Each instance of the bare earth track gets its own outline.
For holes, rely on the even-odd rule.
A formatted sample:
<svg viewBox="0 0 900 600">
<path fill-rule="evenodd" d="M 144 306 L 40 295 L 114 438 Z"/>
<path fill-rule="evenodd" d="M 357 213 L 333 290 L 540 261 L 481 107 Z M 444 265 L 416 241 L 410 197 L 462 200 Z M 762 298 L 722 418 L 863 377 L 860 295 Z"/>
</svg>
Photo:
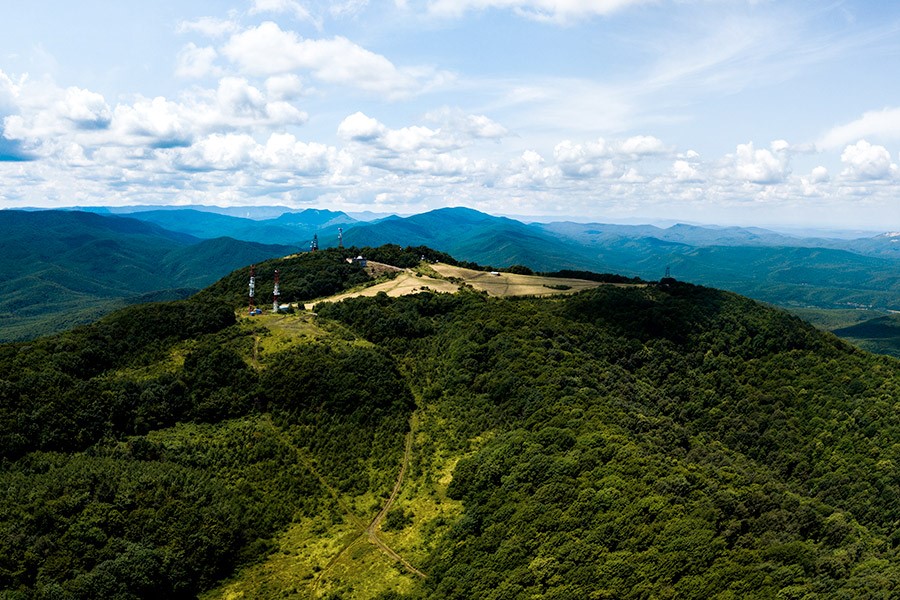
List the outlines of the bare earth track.
<svg viewBox="0 0 900 600">
<path fill-rule="evenodd" d="M 360 531 L 359 535 L 347 542 L 340 550 L 318 574 L 313 583 L 310 590 L 310 599 L 315 600 L 318 596 L 318 589 L 323 579 L 334 566 L 354 547 L 366 539 L 393 561 L 400 564 L 411 573 L 421 578 L 427 578 L 426 574 L 412 565 L 384 542 L 378 534 L 381 523 L 393 505 L 401 489 L 409 464 L 414 433 L 411 425 L 410 431 L 406 434 L 404 451 L 398 476 L 390 496 L 378 513 L 367 526 L 357 517 L 341 499 L 337 492 L 303 459 L 304 465 L 312 471 L 329 492 L 333 496 L 348 519 L 358 526 Z"/>
</svg>

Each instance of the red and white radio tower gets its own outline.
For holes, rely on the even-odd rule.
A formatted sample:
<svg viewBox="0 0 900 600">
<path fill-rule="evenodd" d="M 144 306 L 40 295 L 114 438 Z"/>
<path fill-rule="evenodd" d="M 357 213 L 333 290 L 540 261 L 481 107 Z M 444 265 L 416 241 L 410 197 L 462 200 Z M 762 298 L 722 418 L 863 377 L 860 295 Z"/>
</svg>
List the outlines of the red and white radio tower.
<svg viewBox="0 0 900 600">
<path fill-rule="evenodd" d="M 279 308 L 279 298 L 280 294 L 279 285 L 279 271 L 276 269 L 274 273 L 274 279 L 273 302 L 273 312 L 278 312 Z"/>
<path fill-rule="evenodd" d="M 251 265 L 250 269 L 249 290 L 249 314 L 254 314 L 255 306 L 255 265 Z"/>
</svg>

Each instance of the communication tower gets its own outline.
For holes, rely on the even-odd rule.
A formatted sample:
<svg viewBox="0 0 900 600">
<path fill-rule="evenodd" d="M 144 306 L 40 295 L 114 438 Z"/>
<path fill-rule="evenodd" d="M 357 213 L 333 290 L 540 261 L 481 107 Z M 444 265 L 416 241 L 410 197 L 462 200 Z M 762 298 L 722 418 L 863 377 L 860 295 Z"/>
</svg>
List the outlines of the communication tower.
<svg viewBox="0 0 900 600">
<path fill-rule="evenodd" d="M 670 286 L 676 283 L 676 279 L 671 276 L 671 271 L 668 265 L 666 268 L 664 277 L 660 281 L 660 285 L 665 287 Z"/>
<path fill-rule="evenodd" d="M 255 309 L 255 265 L 251 265 L 250 269 L 249 290 L 249 313 L 252 315 Z"/>
<path fill-rule="evenodd" d="M 340 226 L 338 229 L 338 248 L 343 248 L 343 236 L 342 229 Z"/>
<path fill-rule="evenodd" d="M 318 243 L 317 234 L 314 234 L 313 238 L 310 244 L 310 251 L 315 253 L 318 249 Z"/>
<path fill-rule="evenodd" d="M 274 278 L 273 301 L 273 312 L 278 312 L 279 308 L 279 298 L 280 294 L 279 283 L 279 271 L 276 269 L 274 273 Z"/>
</svg>

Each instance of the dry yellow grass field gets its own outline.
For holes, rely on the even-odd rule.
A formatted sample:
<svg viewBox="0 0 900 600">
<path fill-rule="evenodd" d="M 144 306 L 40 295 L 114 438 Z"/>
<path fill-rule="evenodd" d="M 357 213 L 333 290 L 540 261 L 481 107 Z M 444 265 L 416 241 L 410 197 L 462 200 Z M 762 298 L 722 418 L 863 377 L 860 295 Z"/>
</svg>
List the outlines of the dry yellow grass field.
<svg viewBox="0 0 900 600">
<path fill-rule="evenodd" d="M 461 284 L 466 284 L 477 290 L 486 292 L 492 296 L 545 296 L 573 293 L 603 285 L 597 282 L 577 279 L 570 279 L 480 271 L 438 263 L 419 270 L 407 269 L 391 280 L 357 291 L 344 293 L 305 304 L 306 310 L 311 310 L 317 302 L 338 302 L 347 298 L 363 296 L 374 296 L 381 292 L 393 297 L 417 293 L 426 290 L 451 293 L 456 292 Z M 437 277 L 427 274 L 434 273 Z"/>
</svg>

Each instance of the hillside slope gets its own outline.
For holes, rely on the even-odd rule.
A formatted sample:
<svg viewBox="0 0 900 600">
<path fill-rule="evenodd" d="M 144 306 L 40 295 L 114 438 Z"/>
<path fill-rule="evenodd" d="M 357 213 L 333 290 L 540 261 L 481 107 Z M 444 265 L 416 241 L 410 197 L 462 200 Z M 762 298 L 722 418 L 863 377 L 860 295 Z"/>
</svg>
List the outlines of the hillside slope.
<svg viewBox="0 0 900 600">
<path fill-rule="evenodd" d="M 0 591 L 17 598 L 189 597 L 204 590 L 203 598 L 259 597 L 416 599 L 527 598 L 894 598 L 900 590 L 899 414 L 900 363 L 860 351 L 781 312 L 733 294 L 686 284 L 602 286 L 567 297 L 504 299 L 470 291 L 356 298 L 295 314 L 240 317 L 245 273 L 242 269 L 188 302 L 133 307 L 85 328 L 25 345 L 0 345 Z M 297 299 L 358 285 L 365 276 L 334 250 L 259 264 L 262 281 L 278 268 Z"/>
<path fill-rule="evenodd" d="M 834 333 L 869 351 L 892 356 L 900 358 L 900 315 L 892 314 L 871 319 L 851 326 L 834 329 Z"/>
<path fill-rule="evenodd" d="M 202 240 L 133 219 L 73 211 L 43 211 L 31 212 L 6 210 L 0 213 L 0 340 L 27 339 L 90 321 L 129 302 L 140 301 L 144 295 L 170 291 L 170 295 L 185 297 L 185 288 L 198 288 L 208 285 L 239 266 L 292 252 L 293 247 L 265 245 L 233 240 Z"/>
</svg>

